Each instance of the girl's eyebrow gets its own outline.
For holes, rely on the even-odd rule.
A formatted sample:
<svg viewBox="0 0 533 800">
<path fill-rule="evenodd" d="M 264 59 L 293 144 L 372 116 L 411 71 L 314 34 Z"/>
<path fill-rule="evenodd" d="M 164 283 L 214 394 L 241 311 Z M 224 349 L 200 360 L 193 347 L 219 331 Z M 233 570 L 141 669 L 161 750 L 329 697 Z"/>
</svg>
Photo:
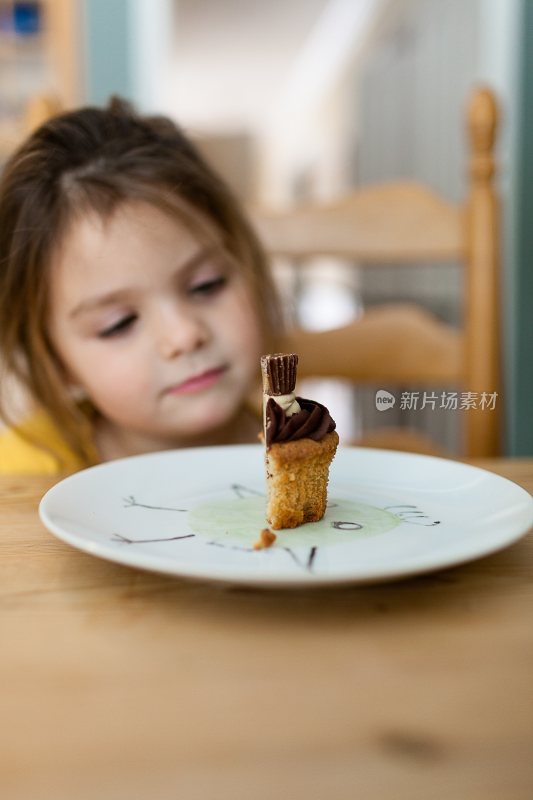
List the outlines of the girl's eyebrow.
<svg viewBox="0 0 533 800">
<path fill-rule="evenodd" d="M 101 308 L 119 301 L 126 295 L 131 294 L 131 288 L 125 288 L 102 295 L 86 299 L 80 303 L 70 312 L 69 317 L 74 318 L 81 314 Z M 205 247 L 197 251 L 178 268 L 177 273 L 182 274 L 187 272 L 193 269 L 200 264 L 214 252 L 215 248 L 209 248 Z"/>
</svg>

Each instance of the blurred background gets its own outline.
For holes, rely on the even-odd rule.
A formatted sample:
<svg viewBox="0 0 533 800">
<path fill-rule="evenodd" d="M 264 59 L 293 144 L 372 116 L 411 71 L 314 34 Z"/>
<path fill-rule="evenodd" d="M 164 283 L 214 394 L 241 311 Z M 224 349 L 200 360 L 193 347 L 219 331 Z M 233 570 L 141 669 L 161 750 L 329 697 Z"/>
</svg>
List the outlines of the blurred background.
<svg viewBox="0 0 533 800">
<path fill-rule="evenodd" d="M 4 160 L 43 114 L 80 105 L 105 103 L 111 93 L 127 97 L 142 111 L 168 114 L 182 125 L 249 208 L 281 209 L 296 202 L 331 199 L 360 185 L 406 178 L 421 180 L 454 203 L 464 198 L 467 172 L 466 103 L 473 88 L 484 84 L 495 91 L 502 114 L 497 143 L 497 185 L 503 208 L 501 296 L 503 370 L 502 401 L 505 413 L 505 454 L 533 456 L 533 360 L 530 353 L 533 340 L 533 90 L 533 2 L 529 0 L 241 0 L 43 0 L 35 2 L 0 1 L 0 162 Z M 453 263 L 414 270 L 409 264 L 366 270 L 356 264 L 321 258 L 298 267 L 279 259 L 275 267 L 291 323 L 314 330 L 336 327 L 358 317 L 368 307 L 392 300 L 415 300 L 442 320 L 459 326 L 462 312 L 462 271 Z M 337 418 L 341 434 L 351 440 L 384 421 L 374 402 L 376 386 L 357 387 L 328 379 L 300 391 L 325 401 Z M 460 415 L 437 409 L 400 410 L 397 404 L 386 420 L 427 431 L 450 452 L 459 452 Z"/>
</svg>

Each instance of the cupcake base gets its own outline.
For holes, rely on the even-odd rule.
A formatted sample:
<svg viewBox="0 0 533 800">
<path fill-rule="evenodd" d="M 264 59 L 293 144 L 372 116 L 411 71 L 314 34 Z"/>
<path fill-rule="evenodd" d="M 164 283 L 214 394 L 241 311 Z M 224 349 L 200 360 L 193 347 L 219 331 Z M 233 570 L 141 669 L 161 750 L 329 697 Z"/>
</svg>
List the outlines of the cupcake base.
<svg viewBox="0 0 533 800">
<path fill-rule="evenodd" d="M 319 442 L 306 438 L 290 442 L 272 444 L 266 453 L 267 487 L 267 519 L 272 529 L 294 528 L 305 523 L 318 521 L 324 517 L 327 503 L 327 488 L 330 464 L 335 454 L 339 439 L 337 432 L 332 430 Z"/>
</svg>

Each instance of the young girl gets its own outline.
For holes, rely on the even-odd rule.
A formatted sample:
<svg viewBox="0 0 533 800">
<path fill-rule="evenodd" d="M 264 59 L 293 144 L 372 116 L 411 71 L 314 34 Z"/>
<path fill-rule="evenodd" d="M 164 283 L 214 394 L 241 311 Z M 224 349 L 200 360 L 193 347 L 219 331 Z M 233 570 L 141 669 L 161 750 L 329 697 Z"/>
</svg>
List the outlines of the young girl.
<svg viewBox="0 0 533 800">
<path fill-rule="evenodd" d="M 0 364 L 5 375 L 14 375 L 35 403 L 35 410 L 20 423 L 10 417 L 3 397 L 0 412 L 7 427 L 0 431 L 0 473 L 51 473 L 71 471 L 114 458 L 168 448 L 255 441 L 261 422 L 247 406 L 246 398 L 259 375 L 259 357 L 269 346 L 269 333 L 279 331 L 278 303 L 261 247 L 228 190 L 177 127 L 167 119 L 140 117 L 125 102 L 114 99 L 106 109 L 86 108 L 55 117 L 34 133 L 5 166 L 0 185 Z"/>
</svg>

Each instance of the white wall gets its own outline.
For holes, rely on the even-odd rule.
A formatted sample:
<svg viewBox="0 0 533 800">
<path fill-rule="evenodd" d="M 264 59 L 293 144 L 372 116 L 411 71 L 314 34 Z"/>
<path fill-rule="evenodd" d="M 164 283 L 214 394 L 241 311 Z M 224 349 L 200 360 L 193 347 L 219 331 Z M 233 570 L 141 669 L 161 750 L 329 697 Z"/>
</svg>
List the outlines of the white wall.
<svg viewBox="0 0 533 800">
<path fill-rule="evenodd" d="M 131 42 L 130 50 L 133 100 L 138 109 L 146 113 L 162 113 L 171 106 L 174 93 L 171 74 L 176 22 L 176 4 L 171 0 L 129 0 L 129 23 Z"/>
</svg>

